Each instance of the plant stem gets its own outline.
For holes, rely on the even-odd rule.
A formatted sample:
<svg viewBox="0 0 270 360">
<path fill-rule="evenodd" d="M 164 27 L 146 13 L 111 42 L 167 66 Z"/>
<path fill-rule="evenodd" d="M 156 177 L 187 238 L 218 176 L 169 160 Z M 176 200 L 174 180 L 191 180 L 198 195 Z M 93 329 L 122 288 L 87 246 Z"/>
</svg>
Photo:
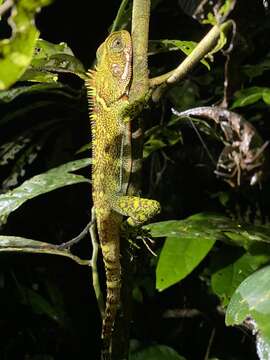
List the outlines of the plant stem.
<svg viewBox="0 0 270 360">
<path fill-rule="evenodd" d="M 89 231 L 93 249 L 92 252 L 91 265 L 92 263 L 92 281 L 98 305 L 102 319 L 104 316 L 105 308 L 103 296 L 100 286 L 98 271 L 97 267 L 97 263 L 99 246 L 97 238 L 96 228 L 95 215 L 94 208 L 92 208 L 91 215 L 91 225 Z"/>
<path fill-rule="evenodd" d="M 0 252 L 10 252 L 27 253 L 46 254 L 53 255 L 57 255 L 67 257 L 71 259 L 80 265 L 84 265 L 91 266 L 91 260 L 86 259 L 82 259 L 77 256 L 72 254 L 69 250 L 59 248 L 57 245 L 42 243 L 47 245 L 37 246 L 12 246 L 0 247 Z"/>
<path fill-rule="evenodd" d="M 212 27 L 212 28 L 199 43 L 191 53 L 178 67 L 173 70 L 169 72 L 149 80 L 150 87 L 154 87 L 159 85 L 159 87 L 154 91 L 153 95 L 153 99 L 156 103 L 160 98 L 161 94 L 164 92 L 164 88 L 170 85 L 172 85 L 178 82 L 188 74 L 203 58 L 208 53 L 215 47 L 219 38 L 221 32 L 227 31 L 233 26 L 233 22 L 230 20 L 221 25 L 216 25 Z"/>
<path fill-rule="evenodd" d="M 147 59 L 148 45 L 149 23 L 150 17 L 150 0 L 133 0 L 132 21 L 132 30 L 133 52 L 133 80 L 130 92 L 130 101 L 131 103 L 138 99 L 143 98 L 149 87 L 148 74 L 148 63 Z"/>
</svg>

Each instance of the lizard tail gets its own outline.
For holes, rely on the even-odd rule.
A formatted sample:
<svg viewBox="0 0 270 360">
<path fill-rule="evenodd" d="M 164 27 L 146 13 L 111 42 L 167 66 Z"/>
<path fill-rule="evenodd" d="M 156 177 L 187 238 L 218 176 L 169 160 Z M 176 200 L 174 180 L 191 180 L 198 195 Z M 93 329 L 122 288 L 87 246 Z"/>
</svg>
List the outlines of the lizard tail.
<svg viewBox="0 0 270 360">
<path fill-rule="evenodd" d="M 105 311 L 102 326 L 102 360 L 111 360 L 111 343 L 115 320 L 120 301 L 121 279 L 120 252 L 119 245 L 119 225 L 111 222 L 109 227 L 104 222 L 101 226 L 102 230 L 99 234 L 102 234 L 100 240 L 106 275 L 106 286 L 107 290 Z"/>
<path fill-rule="evenodd" d="M 115 281 L 107 281 L 107 288 L 106 305 L 104 317 L 102 327 L 102 360 L 111 360 L 111 344 L 113 329 L 115 320 L 120 299 L 120 295 L 121 283 L 119 278 Z M 107 276 L 111 276 L 110 271 L 106 271 Z"/>
</svg>

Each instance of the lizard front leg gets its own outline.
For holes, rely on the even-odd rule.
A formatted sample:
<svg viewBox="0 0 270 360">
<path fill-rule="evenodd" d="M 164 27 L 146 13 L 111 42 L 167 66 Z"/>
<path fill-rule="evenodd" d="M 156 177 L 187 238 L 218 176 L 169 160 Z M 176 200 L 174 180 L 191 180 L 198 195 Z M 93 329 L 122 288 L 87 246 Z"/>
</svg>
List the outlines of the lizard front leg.
<svg viewBox="0 0 270 360">
<path fill-rule="evenodd" d="M 116 196 L 113 202 L 113 209 L 122 215 L 127 216 L 127 224 L 133 227 L 141 225 L 148 221 L 153 217 L 160 212 L 160 205 L 158 201 L 150 199 L 142 198 L 134 196 L 122 195 L 124 196 Z"/>
</svg>

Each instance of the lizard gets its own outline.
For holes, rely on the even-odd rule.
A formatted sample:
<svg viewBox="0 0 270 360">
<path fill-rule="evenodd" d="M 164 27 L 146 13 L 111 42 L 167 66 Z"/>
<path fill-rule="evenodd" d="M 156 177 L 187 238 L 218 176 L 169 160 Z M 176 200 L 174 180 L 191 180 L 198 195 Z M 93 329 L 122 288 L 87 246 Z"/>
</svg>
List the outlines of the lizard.
<svg viewBox="0 0 270 360">
<path fill-rule="evenodd" d="M 160 211 L 160 205 L 157 201 L 128 195 L 127 192 L 130 175 L 132 171 L 132 148 L 130 122 L 135 114 L 128 115 L 130 106 L 129 93 L 132 80 L 132 42 L 130 33 L 124 29 L 111 33 L 96 51 L 97 62 L 95 68 L 87 71 L 86 85 L 89 102 L 92 138 L 92 195 L 98 234 L 106 275 L 106 297 L 105 312 L 103 317 L 101 338 L 103 343 L 103 359 L 111 359 L 111 340 L 116 316 L 120 301 L 121 279 L 120 248 L 120 238 L 124 228 L 123 224 L 129 227 L 137 227 L 146 222 Z"/>
</svg>

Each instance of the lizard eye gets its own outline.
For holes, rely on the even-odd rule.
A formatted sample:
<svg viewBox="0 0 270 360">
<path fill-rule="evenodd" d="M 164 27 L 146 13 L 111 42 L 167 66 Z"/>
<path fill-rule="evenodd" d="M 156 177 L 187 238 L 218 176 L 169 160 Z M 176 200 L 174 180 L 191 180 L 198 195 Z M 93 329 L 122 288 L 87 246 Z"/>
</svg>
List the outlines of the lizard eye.
<svg viewBox="0 0 270 360">
<path fill-rule="evenodd" d="M 117 37 L 112 41 L 111 46 L 112 51 L 117 52 L 118 52 L 122 51 L 123 47 L 123 43 L 121 38 L 119 37 Z"/>
</svg>

